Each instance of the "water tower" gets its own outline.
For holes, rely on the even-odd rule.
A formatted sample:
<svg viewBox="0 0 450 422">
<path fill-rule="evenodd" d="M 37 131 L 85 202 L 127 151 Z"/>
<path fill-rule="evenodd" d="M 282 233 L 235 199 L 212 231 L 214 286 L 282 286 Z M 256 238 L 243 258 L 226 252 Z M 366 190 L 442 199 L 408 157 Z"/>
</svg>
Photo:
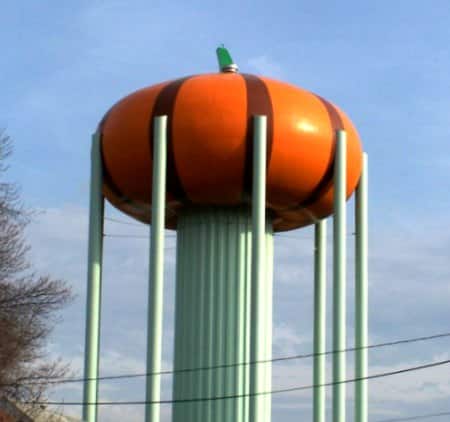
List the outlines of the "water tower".
<svg viewBox="0 0 450 422">
<path fill-rule="evenodd" d="M 177 230 L 175 341 L 172 422 L 269 422 L 271 418 L 271 384 L 273 233 L 315 224 L 314 422 L 325 422 L 325 338 L 326 218 L 333 214 L 333 350 L 333 422 L 345 422 L 345 393 L 346 285 L 346 201 L 356 189 L 356 301 L 356 378 L 365 378 L 367 367 L 367 196 L 366 160 L 357 132 L 349 119 L 340 109 L 320 96 L 286 83 L 263 77 L 240 73 L 226 49 L 218 47 L 220 73 L 195 75 L 154 85 L 137 91 L 119 101 L 106 113 L 93 137 L 90 212 L 85 375 L 83 418 L 89 422 L 97 421 L 103 209 L 104 197 L 120 211 L 151 226 L 147 358 L 146 422 L 159 422 L 162 319 L 164 228 Z M 356 382 L 355 421 L 367 422 L 367 381 Z"/>
</svg>

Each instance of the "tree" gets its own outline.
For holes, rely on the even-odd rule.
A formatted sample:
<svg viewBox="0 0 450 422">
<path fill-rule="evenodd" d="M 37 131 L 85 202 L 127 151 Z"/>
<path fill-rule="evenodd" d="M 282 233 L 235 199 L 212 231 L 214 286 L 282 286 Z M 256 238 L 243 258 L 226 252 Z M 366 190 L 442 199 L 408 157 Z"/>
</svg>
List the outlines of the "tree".
<svg viewBox="0 0 450 422">
<path fill-rule="evenodd" d="M 57 314 L 72 298 L 71 288 L 64 281 L 52 279 L 49 275 L 37 275 L 28 259 L 29 247 L 25 239 L 24 232 L 34 214 L 23 206 L 17 185 L 4 180 L 8 168 L 6 161 L 12 152 L 12 144 L 10 139 L 0 130 L 0 396 L 17 401 L 28 402 L 42 401 L 49 386 L 47 381 L 64 375 L 68 369 L 61 362 L 49 360 L 45 352 L 46 341 L 57 319 Z"/>
</svg>

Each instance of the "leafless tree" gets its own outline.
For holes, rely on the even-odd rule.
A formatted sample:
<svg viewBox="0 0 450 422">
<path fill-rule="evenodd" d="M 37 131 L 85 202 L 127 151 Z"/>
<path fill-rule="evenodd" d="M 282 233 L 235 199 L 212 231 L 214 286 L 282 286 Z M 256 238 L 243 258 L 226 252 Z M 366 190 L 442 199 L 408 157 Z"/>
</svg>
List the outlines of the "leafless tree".
<svg viewBox="0 0 450 422">
<path fill-rule="evenodd" d="M 11 140 L 0 130 L 0 395 L 13 400 L 25 402 L 42 401 L 49 386 L 47 381 L 64 375 L 68 369 L 59 361 L 51 361 L 45 353 L 46 341 L 57 319 L 57 314 L 72 298 L 71 290 L 64 281 L 52 279 L 49 275 L 36 275 L 28 258 L 29 247 L 25 239 L 25 229 L 33 215 L 23 205 L 17 185 L 5 180 L 7 169 L 7 160 L 12 152 Z"/>
</svg>

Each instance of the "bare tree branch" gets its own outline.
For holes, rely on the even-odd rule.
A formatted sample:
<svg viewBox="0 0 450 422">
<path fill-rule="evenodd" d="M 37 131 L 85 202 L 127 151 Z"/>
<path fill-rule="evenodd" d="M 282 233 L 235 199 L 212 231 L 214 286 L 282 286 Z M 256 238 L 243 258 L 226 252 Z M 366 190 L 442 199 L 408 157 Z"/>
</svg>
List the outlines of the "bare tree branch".
<svg viewBox="0 0 450 422">
<path fill-rule="evenodd" d="M 50 386 L 43 383 L 28 383 L 33 379 L 51 380 L 67 374 L 68 367 L 58 360 L 54 361 L 49 360 L 45 353 L 46 342 L 57 319 L 57 313 L 72 300 L 71 288 L 63 281 L 53 279 L 48 275 L 38 275 L 32 271 L 32 267 L 28 259 L 29 247 L 25 240 L 24 231 L 32 216 L 31 212 L 25 208 L 21 200 L 19 187 L 3 179 L 8 168 L 6 160 L 13 152 L 11 140 L 0 130 L 0 395 L 17 401 L 38 402 L 45 400 L 45 394 Z"/>
</svg>

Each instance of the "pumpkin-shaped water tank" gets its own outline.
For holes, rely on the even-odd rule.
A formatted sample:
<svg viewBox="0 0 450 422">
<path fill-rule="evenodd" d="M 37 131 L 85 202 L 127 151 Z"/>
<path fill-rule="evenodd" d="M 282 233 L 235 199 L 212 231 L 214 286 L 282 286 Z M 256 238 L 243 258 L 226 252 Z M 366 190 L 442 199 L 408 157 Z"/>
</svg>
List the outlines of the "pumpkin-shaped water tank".
<svg viewBox="0 0 450 422">
<path fill-rule="evenodd" d="M 121 100 L 110 109 L 99 125 L 102 152 L 105 196 L 112 204 L 127 214 L 143 222 L 150 222 L 152 170 L 152 126 L 154 116 L 168 115 L 167 194 L 167 228 L 176 228 L 177 215 L 183 207 L 205 206 L 235 206 L 248 204 L 251 197 L 252 154 L 252 115 L 267 115 L 267 208 L 273 219 L 274 231 L 297 229 L 333 213 L 333 174 L 336 131 L 341 129 L 347 132 L 347 198 L 354 190 L 361 174 L 362 150 L 358 134 L 348 117 L 334 105 L 319 96 L 290 84 L 267 78 L 232 72 L 221 73 L 196 75 L 162 83 L 139 90 Z"/>
</svg>

